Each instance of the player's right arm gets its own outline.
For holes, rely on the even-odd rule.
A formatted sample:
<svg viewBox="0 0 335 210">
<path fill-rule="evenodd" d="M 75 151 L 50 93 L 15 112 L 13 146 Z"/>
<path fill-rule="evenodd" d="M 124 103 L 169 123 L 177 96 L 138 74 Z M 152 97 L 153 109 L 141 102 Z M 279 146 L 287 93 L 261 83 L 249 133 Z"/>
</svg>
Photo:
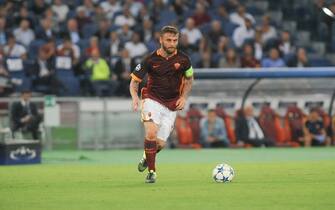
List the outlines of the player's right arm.
<svg viewBox="0 0 335 210">
<path fill-rule="evenodd" d="M 138 94 L 139 84 L 141 82 L 134 80 L 136 79 L 131 79 L 130 86 L 130 92 L 132 99 L 132 107 L 134 111 L 137 111 L 138 110 L 139 100 Z"/>
<path fill-rule="evenodd" d="M 140 64 L 139 64 L 136 66 L 134 71 L 130 75 L 132 79 L 131 78 L 130 86 L 129 88 L 132 99 L 132 106 L 134 111 L 136 111 L 138 110 L 139 100 L 140 100 L 138 95 L 139 85 L 142 80 L 146 74 L 148 70 L 146 59 Z"/>
</svg>

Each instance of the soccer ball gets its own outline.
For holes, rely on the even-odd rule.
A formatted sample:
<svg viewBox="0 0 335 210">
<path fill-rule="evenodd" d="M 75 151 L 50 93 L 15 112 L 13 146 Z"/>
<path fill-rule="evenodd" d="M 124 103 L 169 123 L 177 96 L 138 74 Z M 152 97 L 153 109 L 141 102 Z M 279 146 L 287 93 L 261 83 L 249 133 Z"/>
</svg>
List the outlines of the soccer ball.
<svg viewBox="0 0 335 210">
<path fill-rule="evenodd" d="M 224 183 L 231 182 L 233 178 L 235 173 L 234 172 L 233 168 L 229 165 L 225 163 L 220 163 L 222 164 L 219 164 L 213 169 L 212 176 L 215 182 L 222 183 Z"/>
</svg>

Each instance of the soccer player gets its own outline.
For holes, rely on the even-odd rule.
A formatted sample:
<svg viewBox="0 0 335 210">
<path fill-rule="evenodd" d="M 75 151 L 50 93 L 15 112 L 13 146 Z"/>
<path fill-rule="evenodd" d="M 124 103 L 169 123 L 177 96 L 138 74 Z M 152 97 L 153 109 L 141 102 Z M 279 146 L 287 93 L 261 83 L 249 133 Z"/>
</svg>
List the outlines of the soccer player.
<svg viewBox="0 0 335 210">
<path fill-rule="evenodd" d="M 172 26 L 164 26 L 160 32 L 160 43 L 161 47 L 145 58 L 142 63 L 137 65 L 131 74 L 130 91 L 132 98 L 133 111 L 137 111 L 140 100 L 138 93 L 139 84 L 148 73 L 147 86 L 141 90 L 141 116 L 145 131 L 144 148 L 144 154 L 138 165 L 138 171 L 143 172 L 147 167 L 149 172 L 145 181 L 147 183 L 155 183 L 157 175 L 156 176 L 155 161 L 156 155 L 160 150 L 164 148 L 167 139 L 173 128 L 177 110 L 182 110 L 185 105 L 187 96 L 191 89 L 193 78 L 193 69 L 191 65 L 190 60 L 186 54 L 177 49 L 179 33 L 178 29 Z"/>
</svg>

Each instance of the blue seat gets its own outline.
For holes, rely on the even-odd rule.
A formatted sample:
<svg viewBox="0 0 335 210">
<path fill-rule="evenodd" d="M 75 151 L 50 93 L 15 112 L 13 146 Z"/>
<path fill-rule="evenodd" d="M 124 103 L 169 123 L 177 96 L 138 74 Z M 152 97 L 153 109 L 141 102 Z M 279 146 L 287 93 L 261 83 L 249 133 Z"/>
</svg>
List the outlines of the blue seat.
<svg viewBox="0 0 335 210">
<path fill-rule="evenodd" d="M 228 21 L 223 24 L 223 28 L 227 36 L 232 37 L 234 30 L 239 26 L 236 24 L 232 23 L 229 21 Z"/>
<path fill-rule="evenodd" d="M 60 95 L 63 96 L 78 96 L 80 93 L 80 87 L 79 80 L 74 74 L 72 70 L 60 69 L 56 69 L 56 76 L 63 85 L 65 89 L 64 91 L 60 91 Z"/>
<path fill-rule="evenodd" d="M 311 60 L 310 58 L 310 63 L 312 67 L 323 67 L 334 66 L 328 59 L 322 58 L 312 58 Z"/>
<path fill-rule="evenodd" d="M 33 59 L 37 58 L 38 54 L 38 51 L 40 47 L 44 44 L 45 44 L 45 41 L 43 40 L 36 39 L 38 40 L 34 40 L 30 43 L 29 48 L 29 54 L 28 52 L 29 59 Z"/>
<path fill-rule="evenodd" d="M 89 38 L 94 35 L 97 31 L 98 30 L 97 25 L 92 23 L 87 23 L 89 24 L 85 24 L 82 29 L 81 31 L 83 35 L 84 38 Z"/>
</svg>

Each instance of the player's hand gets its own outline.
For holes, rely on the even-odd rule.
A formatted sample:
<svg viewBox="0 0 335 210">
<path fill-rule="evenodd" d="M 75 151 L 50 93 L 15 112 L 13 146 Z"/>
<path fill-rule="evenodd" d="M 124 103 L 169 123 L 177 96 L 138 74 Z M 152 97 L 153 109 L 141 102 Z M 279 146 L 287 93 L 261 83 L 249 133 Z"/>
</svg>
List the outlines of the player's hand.
<svg viewBox="0 0 335 210">
<path fill-rule="evenodd" d="M 181 97 L 177 100 L 176 105 L 176 109 L 178 110 L 182 110 L 184 107 L 186 103 L 186 98 L 185 97 Z"/>
<path fill-rule="evenodd" d="M 132 100 L 132 107 L 134 111 L 137 111 L 138 109 L 139 102 L 139 98 L 138 97 L 134 97 Z"/>
</svg>

